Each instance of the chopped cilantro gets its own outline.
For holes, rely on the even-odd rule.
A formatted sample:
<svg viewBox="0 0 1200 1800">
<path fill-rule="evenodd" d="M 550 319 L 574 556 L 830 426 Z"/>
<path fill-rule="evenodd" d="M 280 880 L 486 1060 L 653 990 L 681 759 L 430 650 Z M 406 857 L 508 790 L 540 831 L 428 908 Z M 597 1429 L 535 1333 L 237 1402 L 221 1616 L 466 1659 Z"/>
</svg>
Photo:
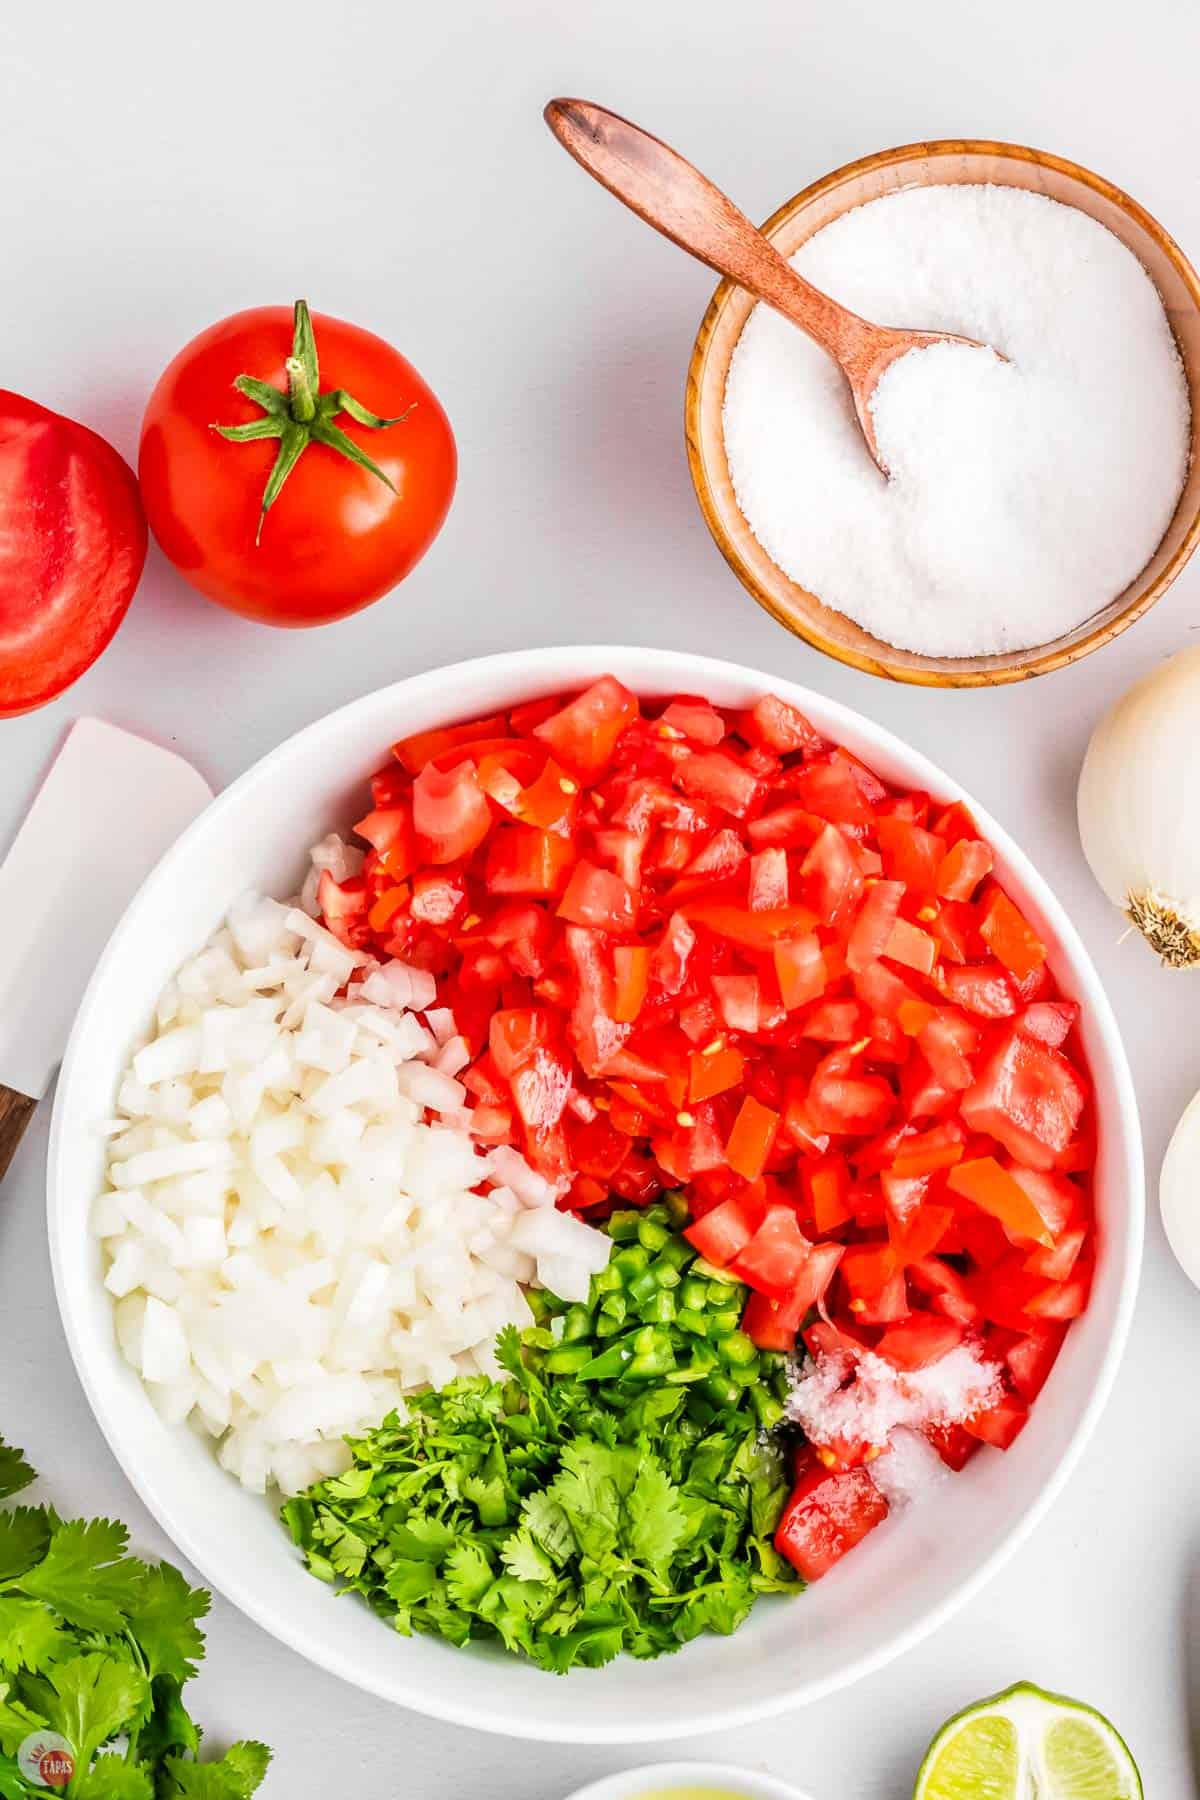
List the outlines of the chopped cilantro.
<svg viewBox="0 0 1200 1800">
<path fill-rule="evenodd" d="M 762 1395 L 732 1381 L 638 1380 L 623 1373 L 597 1379 L 590 1349 L 555 1365 L 558 1340 L 543 1322 L 522 1334 L 506 1326 L 495 1349 L 506 1381 L 466 1378 L 409 1399 L 403 1421 L 395 1414 L 352 1446 L 353 1466 L 284 1506 L 283 1517 L 314 1575 L 363 1595 L 397 1632 L 438 1634 L 457 1644 L 490 1638 L 550 1671 L 599 1667 L 622 1652 L 647 1658 L 674 1651 L 703 1631 L 733 1632 L 762 1593 L 796 1593 L 802 1585 L 771 1541 L 787 1492 L 786 1470 L 763 1428 Z M 538 1296 L 547 1317 L 565 1309 L 551 1297 Z M 762 1365 L 754 1381 L 768 1381 L 773 1370 Z"/>
</svg>

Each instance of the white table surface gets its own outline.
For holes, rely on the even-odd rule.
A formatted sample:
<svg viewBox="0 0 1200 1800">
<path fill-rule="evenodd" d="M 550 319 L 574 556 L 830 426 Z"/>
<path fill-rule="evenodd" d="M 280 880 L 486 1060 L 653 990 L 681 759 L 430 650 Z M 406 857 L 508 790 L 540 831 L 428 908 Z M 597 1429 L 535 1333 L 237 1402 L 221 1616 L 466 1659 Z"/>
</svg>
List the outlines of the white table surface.
<svg viewBox="0 0 1200 1800">
<path fill-rule="evenodd" d="M 238 620 L 193 595 L 155 553 L 124 629 L 96 668 L 52 707 L 0 726 L 0 850 L 71 718 L 92 711 L 179 748 L 220 786 L 299 726 L 379 683 L 468 654 L 570 639 L 686 645 L 805 681 L 875 716 L 943 763 L 1012 829 L 1072 910 L 1110 989 L 1138 1080 L 1152 1182 L 1172 1123 L 1200 1078 L 1200 979 L 1162 972 L 1102 901 L 1083 864 L 1072 819 L 1076 773 L 1092 722 L 1124 686 L 1200 630 L 1200 558 L 1148 620 L 1084 665 L 1033 685 L 957 695 L 894 687 L 841 668 L 786 635 L 746 597 L 710 543 L 691 494 L 681 441 L 683 368 L 713 281 L 593 188 L 551 141 L 538 115 L 546 97 L 565 90 L 605 100 L 678 143 L 758 217 L 831 166 L 889 144 L 955 134 L 1011 138 L 1073 155 L 1135 193 L 1192 252 L 1200 253 L 1196 78 L 1200 18 L 1193 0 L 1011 0 L 1004 8 L 946 0 L 912 6 L 803 0 L 461 0 L 419 9 L 400 0 L 207 0 L 201 5 L 15 1 L 0 12 L 0 380 L 107 433 L 132 458 L 142 404 L 162 366 L 191 335 L 232 309 L 297 297 L 376 329 L 410 356 L 446 402 L 462 455 L 459 494 L 442 538 L 399 593 L 356 619 L 315 632 L 283 633 Z M 699 1740 L 696 1755 L 767 1766 L 829 1800 L 904 1796 L 929 1733 L 952 1709 L 1022 1676 L 1083 1696 L 1114 1716 L 1132 1743 L 1154 1800 L 1193 1793 L 1188 1688 L 1200 1695 L 1200 1445 L 1191 1371 L 1200 1364 L 1200 1301 L 1171 1260 L 1154 1211 L 1133 1340 L 1106 1416 L 1066 1492 L 1015 1562 L 931 1642 L 855 1689 L 772 1723 Z M 635 1751 L 525 1745 L 436 1724 L 369 1698 L 306 1665 L 217 1599 L 195 1707 L 216 1741 L 251 1733 L 277 1746 L 270 1795 L 555 1800 L 578 1783 L 645 1758 Z M 119 1513 L 146 1550 L 170 1550 L 118 1470 L 90 1416 L 69 1361 L 51 1290 L 43 1227 L 44 1117 L 20 1151 L 0 1203 L 0 1430 L 30 1449 L 59 1508 Z"/>
</svg>

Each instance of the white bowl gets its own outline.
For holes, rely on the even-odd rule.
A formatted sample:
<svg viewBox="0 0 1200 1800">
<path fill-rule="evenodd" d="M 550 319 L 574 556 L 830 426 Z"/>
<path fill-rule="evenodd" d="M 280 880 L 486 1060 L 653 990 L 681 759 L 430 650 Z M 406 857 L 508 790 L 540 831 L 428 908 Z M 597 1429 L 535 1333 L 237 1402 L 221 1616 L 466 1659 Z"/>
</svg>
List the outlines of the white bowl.
<svg viewBox="0 0 1200 1800">
<path fill-rule="evenodd" d="M 608 668 L 641 694 L 692 692 L 735 706 L 774 689 L 890 780 L 951 800 L 962 792 L 948 776 L 872 722 L 815 693 L 762 673 L 685 653 L 612 647 L 568 647 L 496 656 L 433 671 L 366 696 L 289 739 L 214 801 L 148 878 L 112 937 L 83 1000 L 58 1084 L 49 1159 L 49 1235 L 60 1310 L 80 1378 L 113 1451 L 145 1503 L 203 1576 L 265 1628 L 312 1660 L 360 1687 L 433 1716 L 500 1733 L 579 1742 L 647 1741 L 732 1726 L 817 1698 L 880 1667 L 929 1633 L 970 1597 L 1026 1537 L 1068 1477 L 1106 1399 L 1125 1343 L 1137 1283 L 1143 1228 L 1142 1159 L 1135 1098 L 1116 1025 L 1098 978 L 1067 914 L 1002 828 L 965 797 L 996 850 L 999 873 L 1054 948 L 1051 961 L 1064 989 L 1083 1003 L 1083 1036 L 1095 1083 L 1101 1126 L 1096 1188 L 1101 1237 L 1095 1289 L 1021 1438 L 1006 1455 L 988 1449 L 907 1517 L 893 1520 L 802 1598 L 762 1603 L 733 1639 L 709 1637 L 655 1663 L 621 1659 L 603 1669 L 554 1678 L 488 1646 L 460 1652 L 435 1639 L 396 1637 L 355 1598 L 338 1599 L 304 1572 L 269 1504 L 244 1494 L 190 1430 L 165 1426 L 116 1348 L 98 1246 L 88 1229 L 89 1204 L 101 1185 L 104 1153 L 93 1122 L 111 1114 L 120 1071 L 166 980 L 218 925 L 230 901 L 248 886 L 286 896 L 302 877 L 306 846 L 362 809 L 363 783 L 396 737 L 558 690 L 581 687 Z"/>
<path fill-rule="evenodd" d="M 739 1800 L 809 1800 L 800 1790 L 770 1775 L 730 1765 L 673 1762 L 640 1766 L 603 1779 L 569 1796 L 569 1800 L 643 1800 L 648 1794 L 668 1800 L 676 1789 L 695 1789 L 725 1792 Z"/>
</svg>

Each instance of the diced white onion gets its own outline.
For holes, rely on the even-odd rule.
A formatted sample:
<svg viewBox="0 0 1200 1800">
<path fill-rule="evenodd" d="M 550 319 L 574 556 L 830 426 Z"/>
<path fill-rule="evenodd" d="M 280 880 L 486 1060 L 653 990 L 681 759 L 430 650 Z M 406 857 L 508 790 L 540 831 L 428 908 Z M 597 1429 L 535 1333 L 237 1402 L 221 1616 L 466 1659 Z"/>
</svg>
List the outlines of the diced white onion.
<svg viewBox="0 0 1200 1800">
<path fill-rule="evenodd" d="M 104 1243 L 118 1342 L 164 1418 L 217 1440 L 218 1460 L 249 1489 L 294 1492 L 349 1465 L 343 1438 L 377 1424 L 409 1391 L 467 1373 L 500 1374 L 493 1342 L 502 1325 L 531 1322 L 522 1287 L 536 1280 L 570 1300 L 582 1299 L 610 1253 L 608 1237 L 555 1208 L 555 1190 L 511 1147 L 482 1152 L 469 1135 L 468 1091 L 458 1078 L 470 1054 L 427 971 L 349 950 L 302 908 L 247 894 L 232 907 L 226 926 L 178 972 L 157 1009 L 155 1032 L 136 1051 L 119 1091 L 109 1150 L 109 1183 L 93 1206 L 93 1228 Z M 314 866 L 344 880 L 362 859 L 337 838 L 314 850 Z"/>
</svg>

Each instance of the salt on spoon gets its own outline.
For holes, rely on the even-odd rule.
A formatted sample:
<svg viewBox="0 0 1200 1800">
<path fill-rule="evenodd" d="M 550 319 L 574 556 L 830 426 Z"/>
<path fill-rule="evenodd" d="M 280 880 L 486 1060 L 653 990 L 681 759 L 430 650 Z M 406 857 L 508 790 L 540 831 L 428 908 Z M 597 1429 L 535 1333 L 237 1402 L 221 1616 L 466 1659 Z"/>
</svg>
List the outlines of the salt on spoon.
<svg viewBox="0 0 1200 1800">
<path fill-rule="evenodd" d="M 946 345 L 982 350 L 985 346 L 953 334 L 896 329 L 868 322 L 804 280 L 732 202 L 691 164 L 651 134 L 599 105 L 571 97 L 549 101 L 544 115 L 551 130 L 576 161 L 643 220 L 718 273 L 732 279 L 805 332 L 839 365 L 848 383 L 856 413 L 869 453 L 885 477 L 890 469 L 877 440 L 874 395 L 883 376 L 910 351 Z"/>
</svg>

